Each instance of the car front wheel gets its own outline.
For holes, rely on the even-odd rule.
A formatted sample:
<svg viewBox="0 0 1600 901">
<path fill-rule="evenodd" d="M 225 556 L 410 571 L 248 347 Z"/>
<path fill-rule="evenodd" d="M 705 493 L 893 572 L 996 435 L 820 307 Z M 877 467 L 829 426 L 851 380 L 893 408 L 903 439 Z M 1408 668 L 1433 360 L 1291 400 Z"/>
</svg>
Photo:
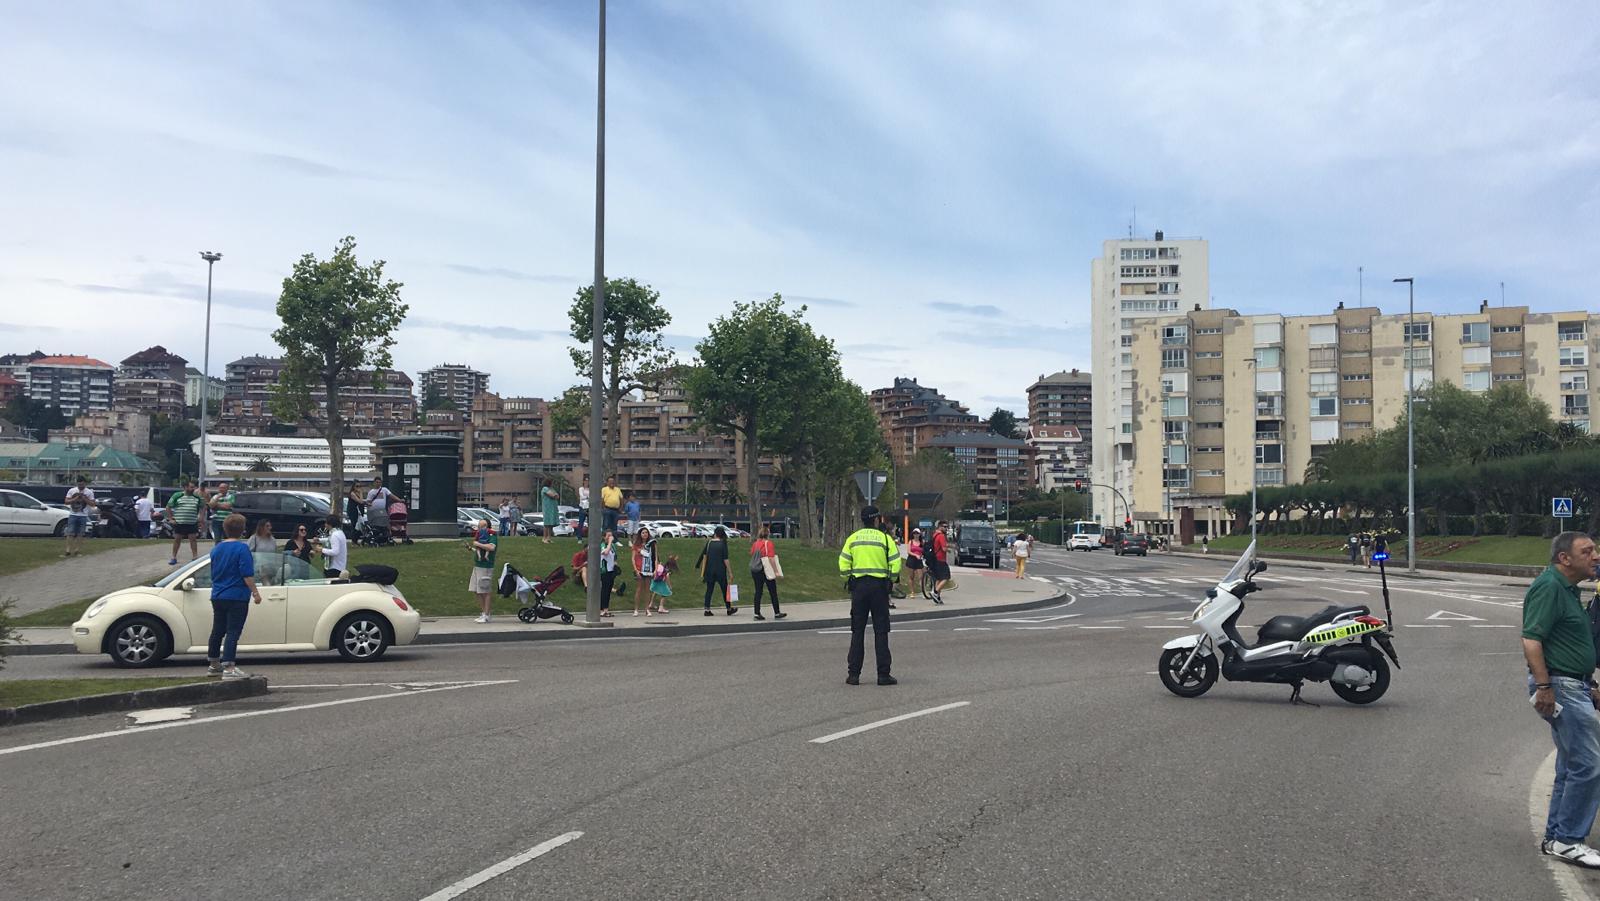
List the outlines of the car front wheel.
<svg viewBox="0 0 1600 901">
<path fill-rule="evenodd" d="M 156 618 L 146 615 L 135 615 L 127 618 L 115 624 L 108 633 L 105 646 L 108 654 L 117 666 L 127 668 L 144 668 L 153 666 L 171 653 L 171 641 L 167 634 L 165 626 Z"/>
<path fill-rule="evenodd" d="M 352 613 L 340 621 L 333 632 L 333 643 L 344 660 L 356 662 L 371 662 L 380 659 L 392 643 L 392 639 L 387 622 L 379 615 L 368 612 Z"/>
</svg>

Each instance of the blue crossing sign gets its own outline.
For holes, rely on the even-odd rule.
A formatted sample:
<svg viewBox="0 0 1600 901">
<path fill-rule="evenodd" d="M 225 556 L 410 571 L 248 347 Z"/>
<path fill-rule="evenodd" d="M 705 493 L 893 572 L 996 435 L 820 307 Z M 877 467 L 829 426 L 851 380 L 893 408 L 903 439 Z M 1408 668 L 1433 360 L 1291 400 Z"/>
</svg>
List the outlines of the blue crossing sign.
<svg viewBox="0 0 1600 901">
<path fill-rule="evenodd" d="M 1553 497 L 1551 505 L 1552 513 L 1551 515 L 1556 518 L 1571 518 L 1573 515 L 1573 506 L 1571 497 Z"/>
</svg>

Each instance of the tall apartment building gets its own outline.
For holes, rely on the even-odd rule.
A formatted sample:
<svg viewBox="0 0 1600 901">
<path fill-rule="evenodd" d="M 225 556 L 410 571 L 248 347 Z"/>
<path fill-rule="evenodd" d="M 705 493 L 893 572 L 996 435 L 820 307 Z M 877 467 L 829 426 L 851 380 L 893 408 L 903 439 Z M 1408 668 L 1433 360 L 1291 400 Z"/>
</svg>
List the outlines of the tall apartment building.
<svg viewBox="0 0 1600 901">
<path fill-rule="evenodd" d="M 938 437 L 951 433 L 973 430 L 983 421 L 962 405 L 946 398 L 935 388 L 920 385 L 915 378 L 896 377 L 892 386 L 871 390 L 869 401 L 879 421 L 879 427 L 896 465 L 904 465 L 921 449 Z"/>
<path fill-rule="evenodd" d="M 1484 307 L 1472 314 L 1416 313 L 1414 334 L 1404 313 L 1386 315 L 1371 307 L 1341 307 L 1328 314 L 1297 316 L 1266 315 L 1244 316 L 1232 310 L 1200 310 L 1143 323 L 1134 331 L 1133 517 L 1161 530 L 1170 521 L 1187 542 L 1201 519 L 1211 535 L 1221 526 L 1223 498 L 1260 486 L 1300 482 L 1311 459 L 1336 440 L 1361 438 L 1396 424 L 1405 409 L 1408 353 L 1418 390 L 1446 380 L 1468 391 L 1486 391 L 1497 384 L 1519 384 L 1549 405 L 1555 417 L 1589 431 L 1600 378 L 1600 315 L 1584 311 L 1532 313 L 1525 307 Z"/>
<path fill-rule="evenodd" d="M 122 361 L 117 370 L 114 393 L 114 402 L 116 407 L 135 409 L 151 415 L 160 414 L 179 419 L 183 414 L 187 361 L 158 345 L 132 355 Z"/>
<path fill-rule="evenodd" d="M 451 401 L 456 410 L 464 412 L 469 410 L 475 397 L 488 391 L 489 374 L 477 371 L 464 364 L 450 364 L 446 363 L 419 372 L 418 387 L 424 400 L 431 391 L 437 391 L 440 396 Z"/>
<path fill-rule="evenodd" d="M 1030 426 L 1072 426 L 1086 431 L 1093 425 L 1093 382 L 1091 374 L 1074 369 L 1041 376 L 1027 390 L 1028 403 L 1027 418 Z"/>
<path fill-rule="evenodd" d="M 113 407 L 107 410 L 81 413 L 76 416 L 72 426 L 51 431 L 51 440 L 76 445 L 102 445 L 133 454 L 147 454 L 150 450 L 150 416 L 143 410 L 121 407 Z"/>
<path fill-rule="evenodd" d="M 1076 480 L 1090 479 L 1089 447 L 1078 427 L 1069 425 L 1051 425 L 1037 426 L 1030 424 L 1025 441 L 1031 448 L 1035 485 L 1042 491 L 1048 492 L 1060 489 L 1070 489 Z"/>
<path fill-rule="evenodd" d="M 375 389 L 372 371 L 359 371 L 340 387 L 340 407 L 351 437 L 373 438 L 410 431 L 414 428 L 417 406 L 410 377 L 399 371 L 387 370 L 380 373 Z M 281 358 L 250 356 L 227 363 L 224 397 L 216 424 L 219 434 L 258 435 L 266 433 L 275 422 L 270 407 L 271 389 L 281 378 L 285 363 Z M 315 437 L 318 433 L 317 426 L 287 423 L 305 437 Z M 319 419 L 326 405 L 319 398 L 316 402 Z"/>
<path fill-rule="evenodd" d="M 226 394 L 226 380 L 214 376 L 207 378 L 197 369 L 188 366 L 185 371 L 184 388 L 184 403 L 186 407 L 199 407 L 201 394 L 203 390 L 213 404 L 220 405 Z"/>
<path fill-rule="evenodd" d="M 1183 310 L 1206 309 L 1210 305 L 1208 243 L 1202 238 L 1169 238 L 1160 230 L 1150 239 L 1116 239 L 1104 241 L 1102 256 L 1091 262 L 1091 302 L 1093 394 L 1091 436 L 1093 483 L 1112 486 L 1126 498 L 1132 489 L 1134 458 L 1134 387 L 1132 350 L 1134 333 L 1145 322 Z M 1120 522 L 1124 512 L 1117 494 L 1105 488 L 1092 489 L 1094 515 L 1105 523 Z"/>
<path fill-rule="evenodd" d="M 965 471 L 974 492 L 973 505 L 1003 515 L 1006 510 L 1005 504 L 1019 499 L 1023 492 L 1034 486 L 1033 446 L 1021 439 L 1009 438 L 982 431 L 952 431 L 928 440 L 923 447 L 948 450 Z"/>
<path fill-rule="evenodd" d="M 40 357 L 32 360 L 27 366 L 26 390 L 29 398 L 57 407 L 64 415 L 75 416 L 86 411 L 107 410 L 112 406 L 114 370 L 110 364 L 86 356 L 65 355 Z"/>
<path fill-rule="evenodd" d="M 15 398 L 25 393 L 23 383 L 7 372 L 0 372 L 0 407 L 8 404 Z"/>
</svg>

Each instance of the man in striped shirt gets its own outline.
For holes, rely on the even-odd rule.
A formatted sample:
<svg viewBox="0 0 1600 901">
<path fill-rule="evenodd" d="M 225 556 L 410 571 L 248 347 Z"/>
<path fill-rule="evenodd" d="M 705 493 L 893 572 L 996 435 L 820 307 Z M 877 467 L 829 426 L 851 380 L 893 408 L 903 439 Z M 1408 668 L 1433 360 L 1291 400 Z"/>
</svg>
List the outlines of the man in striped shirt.
<svg viewBox="0 0 1600 901">
<path fill-rule="evenodd" d="M 197 536 L 201 512 L 205 505 L 196 488 L 194 480 L 187 480 L 183 491 L 174 493 L 168 501 L 166 508 L 166 516 L 173 523 L 174 537 L 169 565 L 177 565 L 177 554 L 184 537 L 188 538 L 192 560 L 198 556 L 197 545 Z"/>
</svg>

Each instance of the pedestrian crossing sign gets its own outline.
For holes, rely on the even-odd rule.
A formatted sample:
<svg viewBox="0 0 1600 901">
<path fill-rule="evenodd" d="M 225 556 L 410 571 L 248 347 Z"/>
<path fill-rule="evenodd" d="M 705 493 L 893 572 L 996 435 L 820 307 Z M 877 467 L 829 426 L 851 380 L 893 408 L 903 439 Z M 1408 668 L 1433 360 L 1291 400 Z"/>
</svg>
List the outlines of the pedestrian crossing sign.
<svg viewBox="0 0 1600 901">
<path fill-rule="evenodd" d="M 1572 499 L 1569 497 L 1552 497 L 1552 516 L 1558 518 L 1569 518 L 1573 516 L 1573 510 Z"/>
</svg>

